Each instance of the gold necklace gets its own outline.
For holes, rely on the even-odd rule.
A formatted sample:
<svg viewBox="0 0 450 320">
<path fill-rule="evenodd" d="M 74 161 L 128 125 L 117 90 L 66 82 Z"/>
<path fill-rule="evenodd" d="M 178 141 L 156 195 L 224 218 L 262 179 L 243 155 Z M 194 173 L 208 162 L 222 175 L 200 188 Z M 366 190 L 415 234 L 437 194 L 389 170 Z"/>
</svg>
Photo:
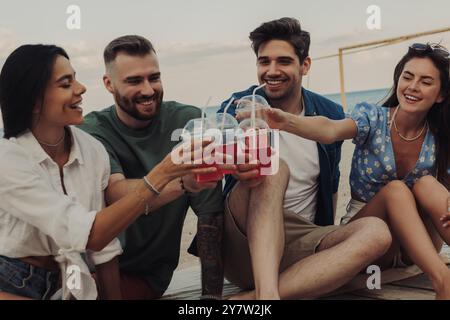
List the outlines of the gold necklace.
<svg viewBox="0 0 450 320">
<path fill-rule="evenodd" d="M 400 106 L 397 106 L 392 117 L 392 122 L 394 126 L 395 130 L 399 137 L 405 141 L 409 142 L 417 140 L 423 133 L 425 128 L 428 126 L 428 122 L 426 120 L 424 125 L 420 131 L 415 137 L 409 138 L 402 135 L 399 130 L 395 121 L 395 118 Z"/>
<path fill-rule="evenodd" d="M 54 144 L 50 144 L 39 140 L 39 139 L 36 138 L 37 141 L 41 144 L 48 147 L 56 147 L 60 145 L 64 140 L 65 136 L 65 129 L 62 136 L 59 140 L 59 141 Z"/>
</svg>

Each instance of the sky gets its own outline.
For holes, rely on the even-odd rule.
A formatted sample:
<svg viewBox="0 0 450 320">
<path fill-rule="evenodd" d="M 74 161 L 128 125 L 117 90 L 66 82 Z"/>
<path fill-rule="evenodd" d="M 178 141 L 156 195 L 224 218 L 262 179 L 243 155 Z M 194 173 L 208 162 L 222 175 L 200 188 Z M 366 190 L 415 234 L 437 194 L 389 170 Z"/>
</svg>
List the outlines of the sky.
<svg viewBox="0 0 450 320">
<path fill-rule="evenodd" d="M 50 43 L 59 45 L 66 49 L 79 79 L 88 89 L 84 97 L 84 112 L 103 109 L 113 103 L 112 97 L 103 86 L 102 78 L 104 71 L 102 56 L 103 49 L 114 38 L 127 34 L 139 34 L 149 39 L 157 49 L 164 88 L 164 98 L 202 107 L 210 99 L 210 105 L 218 104 L 235 91 L 242 90 L 256 83 L 255 55 L 251 49 L 247 34 L 264 22 L 286 16 L 299 19 L 303 29 L 311 33 L 310 55 L 313 59 L 310 75 L 303 80 L 306 87 L 318 93 L 335 93 L 339 91 L 339 70 L 337 58 L 314 61 L 318 57 L 337 53 L 341 47 L 437 29 L 450 27 L 450 0 L 409 1 L 361 0 L 343 0 L 339 1 L 323 0 L 306 1 L 302 0 L 229 0 L 225 1 L 209 0 L 131 0 L 127 1 L 103 0 L 43 0 L 35 1 L 13 0 L 0 0 L 0 68 L 11 51 L 20 45 L 28 43 Z M 450 31 L 350 55 L 344 57 L 346 92 L 391 87 L 394 67 L 411 43 L 433 41 L 450 47 Z M 373 14 L 365 12 L 373 4 L 380 9 L 380 29 L 369 30 L 366 22 Z M 69 29 L 66 25 L 72 14 L 66 12 L 70 5 L 76 5 L 80 10 L 80 29 Z"/>
</svg>

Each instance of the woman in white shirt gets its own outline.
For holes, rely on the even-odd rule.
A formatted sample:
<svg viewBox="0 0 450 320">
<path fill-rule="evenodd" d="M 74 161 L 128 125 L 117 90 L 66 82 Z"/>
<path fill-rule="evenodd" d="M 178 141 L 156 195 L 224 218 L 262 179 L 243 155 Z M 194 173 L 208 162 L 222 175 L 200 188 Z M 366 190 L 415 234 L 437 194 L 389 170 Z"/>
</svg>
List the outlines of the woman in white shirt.
<svg viewBox="0 0 450 320">
<path fill-rule="evenodd" d="M 120 244 L 115 237 L 140 215 L 148 212 L 151 203 L 171 180 L 187 174 L 213 172 L 216 168 L 201 168 L 192 164 L 173 164 L 170 154 L 141 180 L 134 191 L 109 207 L 104 208 L 104 191 L 107 187 L 110 171 L 108 155 L 102 145 L 92 137 L 73 126 L 84 122 L 80 105 L 86 88 L 77 81 L 67 54 L 63 49 L 52 45 L 24 45 L 15 50 L 7 59 L 0 74 L 0 103 L 4 125 L 4 139 L 0 139 L 0 298 L 14 298 L 48 299 L 61 287 L 64 298 L 88 299 L 105 298 L 121 299 L 117 258 L 121 251 Z M 86 263 L 81 256 L 82 252 L 86 254 L 87 261 L 95 264 L 99 291 Z"/>
</svg>

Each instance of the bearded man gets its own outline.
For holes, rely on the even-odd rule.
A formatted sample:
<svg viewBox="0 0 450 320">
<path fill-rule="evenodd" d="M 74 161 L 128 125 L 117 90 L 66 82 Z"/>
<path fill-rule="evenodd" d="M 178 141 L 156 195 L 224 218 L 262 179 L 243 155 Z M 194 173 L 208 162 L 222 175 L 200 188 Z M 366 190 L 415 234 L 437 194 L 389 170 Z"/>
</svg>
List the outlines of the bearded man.
<svg viewBox="0 0 450 320">
<path fill-rule="evenodd" d="M 117 38 L 108 44 L 104 51 L 104 57 L 106 72 L 103 78 L 106 89 L 113 95 L 115 104 L 101 111 L 92 112 L 85 117 L 85 123 L 80 127 L 102 142 L 110 156 L 111 174 L 105 197 L 107 203 L 113 203 L 133 190 L 136 183 L 168 154 L 177 143 L 170 138 L 176 129 L 183 128 L 188 120 L 202 116 L 200 109 L 173 101 L 167 102 L 163 101 L 163 89 L 158 61 L 155 50 L 149 40 L 139 36 L 129 35 Z M 223 283 L 223 266 L 221 256 L 221 246 L 223 215 L 222 187 L 220 180 L 199 185 L 193 176 L 184 176 L 179 180 L 172 182 L 162 190 L 156 202 L 149 203 L 149 214 L 140 216 L 126 231 L 120 238 L 124 252 L 120 259 L 122 295 L 125 299 L 152 299 L 161 297 L 167 288 L 179 261 L 181 235 L 186 212 L 190 206 L 198 217 L 197 237 L 191 246 L 192 252 L 200 257 L 202 268 L 202 298 L 221 298 Z"/>
</svg>

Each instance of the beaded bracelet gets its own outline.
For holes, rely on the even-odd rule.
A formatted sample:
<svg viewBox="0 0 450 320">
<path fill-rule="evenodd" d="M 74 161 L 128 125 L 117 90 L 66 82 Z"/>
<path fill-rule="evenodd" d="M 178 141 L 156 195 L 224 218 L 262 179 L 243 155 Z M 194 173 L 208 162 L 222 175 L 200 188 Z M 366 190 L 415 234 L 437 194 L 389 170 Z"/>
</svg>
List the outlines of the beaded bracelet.
<svg viewBox="0 0 450 320">
<path fill-rule="evenodd" d="M 141 202 L 144 202 L 145 206 L 145 210 L 144 214 L 147 215 L 149 214 L 149 206 L 147 201 L 143 196 L 138 193 L 137 188 L 134 189 L 136 195 L 137 195 Z"/>
</svg>

